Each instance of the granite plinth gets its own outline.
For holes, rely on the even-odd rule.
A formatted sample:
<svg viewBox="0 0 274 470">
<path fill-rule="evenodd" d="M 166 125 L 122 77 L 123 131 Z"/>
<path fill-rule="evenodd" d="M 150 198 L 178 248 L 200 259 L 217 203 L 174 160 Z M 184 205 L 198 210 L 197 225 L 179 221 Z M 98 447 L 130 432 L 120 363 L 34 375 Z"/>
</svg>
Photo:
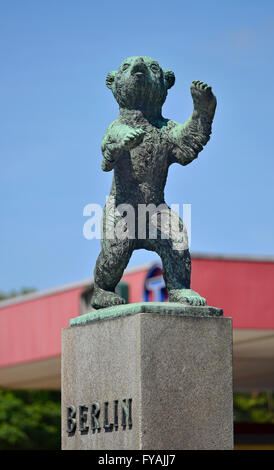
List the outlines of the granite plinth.
<svg viewBox="0 0 274 470">
<path fill-rule="evenodd" d="M 62 449 L 113 450 L 141 449 L 145 450 L 206 449 L 233 449 L 233 401 L 232 378 L 232 320 L 204 311 L 204 315 L 195 315 L 193 309 L 208 309 L 213 307 L 187 307 L 189 314 L 153 313 L 135 313 L 112 316 L 100 321 L 85 322 L 62 331 Z"/>
</svg>

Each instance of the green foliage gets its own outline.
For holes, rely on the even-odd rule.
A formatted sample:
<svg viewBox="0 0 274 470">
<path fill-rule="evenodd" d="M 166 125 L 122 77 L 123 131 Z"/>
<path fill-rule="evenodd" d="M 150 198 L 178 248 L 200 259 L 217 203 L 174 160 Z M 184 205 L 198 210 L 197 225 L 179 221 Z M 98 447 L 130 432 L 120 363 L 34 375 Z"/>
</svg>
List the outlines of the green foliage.
<svg viewBox="0 0 274 470">
<path fill-rule="evenodd" d="M 264 392 L 258 393 L 255 392 L 251 393 L 234 393 L 234 418 L 236 422 L 244 422 L 249 423 L 253 422 L 260 423 L 274 423 L 274 393 L 268 392 Z"/>
<path fill-rule="evenodd" d="M 61 446 L 61 408 L 60 406 L 61 396 L 60 392 L 50 391 L 20 391 L 0 390 L 0 450 L 58 450 Z"/>
</svg>

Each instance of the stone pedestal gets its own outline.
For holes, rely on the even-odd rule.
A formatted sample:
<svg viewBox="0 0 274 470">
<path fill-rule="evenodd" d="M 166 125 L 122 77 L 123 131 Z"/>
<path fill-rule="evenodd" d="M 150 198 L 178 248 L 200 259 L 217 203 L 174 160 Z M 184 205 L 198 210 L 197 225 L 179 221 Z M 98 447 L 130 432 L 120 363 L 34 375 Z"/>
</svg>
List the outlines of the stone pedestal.
<svg viewBox="0 0 274 470">
<path fill-rule="evenodd" d="M 231 319 L 222 317 L 222 311 L 211 307 L 185 307 L 170 303 L 126 305 L 98 311 L 73 319 L 70 327 L 62 331 L 62 449 L 135 450 L 233 449 L 233 401 L 232 378 L 232 328 Z"/>
</svg>

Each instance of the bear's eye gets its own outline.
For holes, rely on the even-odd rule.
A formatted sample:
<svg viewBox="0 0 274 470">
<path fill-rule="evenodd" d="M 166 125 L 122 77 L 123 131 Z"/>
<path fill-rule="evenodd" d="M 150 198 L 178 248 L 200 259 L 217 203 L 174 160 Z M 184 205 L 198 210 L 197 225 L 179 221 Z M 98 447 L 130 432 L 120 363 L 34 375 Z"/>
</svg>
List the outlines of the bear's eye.
<svg viewBox="0 0 274 470">
<path fill-rule="evenodd" d="M 122 71 L 125 71 L 129 66 L 129 64 L 125 63 L 127 64 L 123 64 L 122 67 Z"/>
<path fill-rule="evenodd" d="M 156 64 L 151 64 L 151 66 L 150 67 L 153 72 L 155 72 L 159 71 L 159 66 Z"/>
</svg>

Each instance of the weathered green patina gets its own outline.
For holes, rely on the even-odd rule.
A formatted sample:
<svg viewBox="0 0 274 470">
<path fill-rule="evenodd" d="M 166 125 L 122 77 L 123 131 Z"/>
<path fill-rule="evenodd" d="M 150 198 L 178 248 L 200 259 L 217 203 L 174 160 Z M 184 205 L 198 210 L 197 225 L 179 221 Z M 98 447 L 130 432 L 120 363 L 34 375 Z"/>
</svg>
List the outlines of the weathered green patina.
<svg viewBox="0 0 274 470">
<path fill-rule="evenodd" d="M 125 303 L 114 291 L 134 250 L 143 248 L 158 253 L 161 258 L 163 267 L 163 275 L 166 285 L 170 302 L 174 302 L 197 306 L 206 304 L 206 300 L 197 293 L 190 289 L 191 263 L 186 231 L 182 221 L 178 219 L 178 229 L 175 233 L 171 230 L 168 237 L 164 236 L 165 230 L 160 216 L 163 210 L 170 220 L 175 216 L 166 204 L 164 198 L 164 192 L 169 166 L 175 162 L 184 166 L 192 162 L 210 138 L 212 121 L 215 113 L 216 99 L 209 85 L 199 81 L 193 81 L 191 87 L 194 109 L 191 116 L 184 125 L 162 117 L 162 107 L 168 92 L 175 82 L 174 72 L 161 68 L 157 61 L 149 57 L 142 57 L 130 57 L 123 62 L 117 71 L 110 72 L 107 76 L 106 83 L 111 90 L 120 107 L 120 116 L 111 123 L 103 138 L 102 145 L 102 170 L 107 171 L 114 169 L 114 174 L 109 201 L 104 210 L 103 217 L 101 249 L 94 272 L 94 291 L 91 304 L 96 310 Z M 157 210 L 143 222 L 147 233 L 152 217 L 156 225 L 156 237 L 144 236 L 137 230 L 139 219 L 139 207 L 153 205 Z M 133 207 L 136 225 L 133 232 L 123 232 L 123 215 L 125 211 L 125 204 Z M 109 236 L 108 229 L 111 224 L 121 229 Z"/>
<path fill-rule="evenodd" d="M 92 311 L 86 314 L 77 317 L 70 320 L 70 326 L 83 326 L 89 323 L 102 320 L 111 319 L 133 315 L 141 313 L 149 313 L 163 315 L 178 315 L 196 317 L 222 317 L 223 313 L 222 309 L 211 307 L 207 307 L 195 306 L 197 307 L 182 305 L 181 303 L 167 302 L 141 302 L 139 303 L 134 303 L 127 305 L 119 305 Z"/>
</svg>

